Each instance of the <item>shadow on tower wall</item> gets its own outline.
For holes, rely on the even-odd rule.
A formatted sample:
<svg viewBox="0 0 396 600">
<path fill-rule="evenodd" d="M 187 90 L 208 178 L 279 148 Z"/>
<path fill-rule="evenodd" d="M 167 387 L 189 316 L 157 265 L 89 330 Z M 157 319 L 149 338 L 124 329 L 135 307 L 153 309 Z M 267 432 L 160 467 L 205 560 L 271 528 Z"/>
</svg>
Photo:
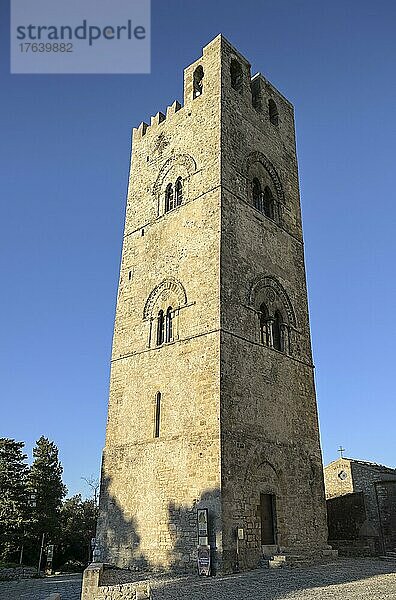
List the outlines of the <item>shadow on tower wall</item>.
<svg viewBox="0 0 396 600">
<path fill-rule="evenodd" d="M 150 571 L 150 563 L 141 551 L 140 544 L 140 537 L 137 531 L 136 523 L 133 515 L 126 515 L 117 500 L 109 491 L 111 480 L 108 476 L 102 475 L 99 508 L 99 514 L 97 526 L 97 536 L 100 552 L 100 561 L 110 563 L 122 568 L 134 566 Z"/>
<path fill-rule="evenodd" d="M 209 520 L 209 543 L 211 550 L 213 573 L 218 570 L 221 559 L 221 533 L 220 492 L 218 488 L 206 490 L 189 505 L 179 504 L 173 501 L 169 502 L 167 508 L 167 524 L 152 527 L 152 551 L 150 555 L 142 551 L 138 525 L 133 514 L 126 514 L 118 501 L 110 492 L 111 477 L 102 476 L 97 535 L 100 551 L 100 561 L 115 565 L 121 568 L 128 568 L 145 571 L 168 571 L 178 573 L 197 572 L 197 549 L 198 543 L 197 512 L 198 508 L 207 508 Z M 146 541 L 145 548 L 150 545 Z M 153 513 L 153 525 L 155 517 Z"/>
<path fill-rule="evenodd" d="M 171 546 L 168 552 L 168 562 L 170 570 L 176 572 L 195 572 L 197 568 L 198 537 L 197 514 L 198 509 L 208 508 L 208 541 L 211 551 L 212 574 L 216 574 L 221 566 L 221 501 L 219 488 L 206 490 L 189 506 L 170 502 L 168 506 L 168 524 Z"/>
</svg>

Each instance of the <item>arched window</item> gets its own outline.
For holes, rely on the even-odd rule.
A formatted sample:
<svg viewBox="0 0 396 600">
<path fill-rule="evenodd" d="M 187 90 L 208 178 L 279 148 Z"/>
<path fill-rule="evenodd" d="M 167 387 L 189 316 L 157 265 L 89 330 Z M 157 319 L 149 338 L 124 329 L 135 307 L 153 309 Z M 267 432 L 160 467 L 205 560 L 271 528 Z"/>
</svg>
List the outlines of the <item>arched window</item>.
<svg viewBox="0 0 396 600">
<path fill-rule="evenodd" d="M 204 72 L 203 68 L 200 64 L 195 70 L 193 76 L 193 99 L 201 95 L 203 91 L 203 84 Z"/>
<path fill-rule="evenodd" d="M 260 83 L 259 79 L 255 78 L 251 81 L 251 84 L 252 105 L 257 111 L 261 111 L 261 94 Z"/>
<path fill-rule="evenodd" d="M 270 345 L 269 319 L 269 314 L 267 306 L 263 303 L 260 307 L 260 326 L 261 342 L 265 345 Z"/>
<path fill-rule="evenodd" d="M 166 323 L 165 338 L 165 342 L 168 342 L 172 341 L 173 335 L 173 322 L 172 324 L 173 318 L 173 310 L 171 306 L 169 306 L 166 313 Z"/>
<path fill-rule="evenodd" d="M 154 438 L 158 438 L 160 434 L 160 428 L 161 398 L 161 392 L 157 392 L 156 396 L 155 413 L 155 417 Z"/>
<path fill-rule="evenodd" d="M 275 313 L 274 318 L 272 325 L 273 347 L 279 351 L 283 351 L 282 327 L 283 320 L 281 313 L 277 310 Z"/>
<path fill-rule="evenodd" d="M 178 177 L 175 184 L 175 206 L 180 206 L 182 202 L 183 198 L 182 187 L 182 178 Z"/>
<path fill-rule="evenodd" d="M 268 217 L 273 220 L 274 218 L 274 201 L 271 190 L 267 185 L 264 190 L 263 197 L 263 203 L 262 212 Z"/>
<path fill-rule="evenodd" d="M 261 185 L 258 179 L 259 178 L 254 177 L 252 184 L 252 192 L 253 204 L 256 209 L 261 211 L 262 209 L 262 194 Z"/>
<path fill-rule="evenodd" d="M 166 188 L 165 193 L 165 212 L 167 212 L 173 209 L 174 207 L 174 199 L 173 188 L 171 183 L 169 183 Z"/>
<path fill-rule="evenodd" d="M 269 99 L 268 104 L 269 113 L 269 117 L 270 121 L 272 124 L 277 126 L 279 122 L 279 115 L 278 111 L 277 106 L 273 99 Z"/>
<path fill-rule="evenodd" d="M 240 91 L 242 88 L 243 79 L 242 70 L 242 66 L 237 60 L 233 59 L 230 66 L 231 85 L 235 90 Z"/>
<path fill-rule="evenodd" d="M 157 317 L 157 346 L 163 344 L 164 340 L 164 330 L 165 326 L 164 311 L 160 310 Z"/>
</svg>

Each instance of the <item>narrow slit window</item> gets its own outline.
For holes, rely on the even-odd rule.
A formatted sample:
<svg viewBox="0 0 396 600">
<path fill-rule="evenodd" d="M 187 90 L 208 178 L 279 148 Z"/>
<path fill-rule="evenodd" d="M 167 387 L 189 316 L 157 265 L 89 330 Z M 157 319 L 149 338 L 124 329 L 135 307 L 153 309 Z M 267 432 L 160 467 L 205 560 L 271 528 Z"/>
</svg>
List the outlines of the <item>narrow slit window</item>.
<svg viewBox="0 0 396 600">
<path fill-rule="evenodd" d="M 276 311 L 274 316 L 273 327 L 273 347 L 279 351 L 283 351 L 282 327 L 283 320 L 280 312 Z"/>
<path fill-rule="evenodd" d="M 203 68 L 200 64 L 195 70 L 194 72 L 193 79 L 193 99 L 194 99 L 199 96 L 202 95 L 203 89 L 203 84 L 204 72 Z"/>
<path fill-rule="evenodd" d="M 166 317 L 166 328 L 165 341 L 168 342 L 172 341 L 173 335 L 173 310 L 171 306 L 167 308 Z"/>
<path fill-rule="evenodd" d="M 174 199 L 173 188 L 171 183 L 169 183 L 166 188 L 165 195 L 165 212 L 167 212 L 173 209 L 174 207 Z"/>
<path fill-rule="evenodd" d="M 260 85 L 259 81 L 256 79 L 251 82 L 251 86 L 252 106 L 258 111 L 262 110 L 261 109 L 261 94 Z"/>
<path fill-rule="evenodd" d="M 253 205 L 256 209 L 261 211 L 262 209 L 262 195 L 261 186 L 259 180 L 256 178 L 254 178 L 252 184 L 252 191 Z"/>
<path fill-rule="evenodd" d="M 273 99 L 269 99 L 268 103 L 269 113 L 269 117 L 270 121 L 272 124 L 277 126 L 279 122 L 279 115 L 277 106 L 274 100 Z"/>
<path fill-rule="evenodd" d="M 269 326 L 269 312 L 266 305 L 263 303 L 260 307 L 260 325 L 261 343 L 268 346 L 270 345 Z"/>
<path fill-rule="evenodd" d="M 157 438 L 160 436 L 160 431 L 161 409 L 161 392 L 157 392 L 156 396 L 155 411 L 155 424 L 154 437 Z"/>
<path fill-rule="evenodd" d="M 164 341 L 164 324 L 165 326 L 164 314 L 163 310 L 160 310 L 157 317 L 157 346 L 162 345 Z"/>
<path fill-rule="evenodd" d="M 236 60 L 232 60 L 231 62 L 230 71 L 231 81 L 231 85 L 235 90 L 240 91 L 242 88 L 243 79 L 242 72 L 242 67 L 240 63 Z"/>
<path fill-rule="evenodd" d="M 178 177 L 175 184 L 175 206 L 179 206 L 182 204 L 183 198 L 183 189 L 182 178 Z"/>
<path fill-rule="evenodd" d="M 274 220 L 274 201 L 272 193 L 269 187 L 267 186 L 266 186 L 264 191 L 263 198 L 263 211 L 266 216 L 273 220 Z"/>
</svg>

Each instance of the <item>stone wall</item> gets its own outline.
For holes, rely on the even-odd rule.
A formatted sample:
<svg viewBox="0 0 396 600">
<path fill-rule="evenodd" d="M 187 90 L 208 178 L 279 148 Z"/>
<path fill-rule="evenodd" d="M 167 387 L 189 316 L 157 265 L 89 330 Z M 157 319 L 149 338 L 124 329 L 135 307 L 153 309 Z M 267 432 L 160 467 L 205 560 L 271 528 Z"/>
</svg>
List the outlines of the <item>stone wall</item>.
<svg viewBox="0 0 396 600">
<path fill-rule="evenodd" d="M 260 493 L 274 494 L 276 506 L 276 544 L 291 552 L 307 552 L 326 545 L 327 536 L 322 467 L 310 338 L 294 130 L 293 107 L 262 75 L 255 76 L 254 82 L 260 84 L 258 108 L 252 105 L 250 64 L 224 41 L 222 60 L 222 140 L 221 303 L 221 395 L 223 554 L 229 565 L 235 562 L 236 545 L 235 532 L 239 526 L 245 529 L 245 538 L 239 545 L 241 568 L 256 567 L 261 557 Z M 282 353 L 263 344 L 260 333 L 260 305 L 264 298 L 269 306 L 277 304 L 288 327 L 289 340 Z M 269 187 L 274 199 L 274 216 L 270 218 L 252 206 L 252 179 L 254 175 Z M 238 90 L 231 87 L 231 61 L 238 61 L 242 70 L 242 84 Z M 268 105 L 270 99 L 277 104 L 278 124 L 270 123 Z"/>
<path fill-rule="evenodd" d="M 221 552 L 220 463 L 220 333 L 219 251 L 220 247 L 220 55 L 218 39 L 205 49 L 201 61 L 205 74 L 205 94 L 193 100 L 191 87 L 194 65 L 185 70 L 186 94 L 184 107 L 175 104 L 167 111 L 166 120 L 159 113 L 147 128 L 144 124 L 134 131 L 131 170 L 113 345 L 108 422 L 104 455 L 98 533 L 103 559 L 121 566 L 137 565 L 164 568 L 194 569 L 196 564 L 197 540 L 196 516 L 198 506 L 209 507 L 211 522 L 210 543 Z M 172 341 L 156 347 L 157 312 L 170 306 L 174 311 Z M 163 200 L 166 186 L 179 176 L 183 177 L 183 202 L 179 207 L 164 214 Z M 161 392 L 160 436 L 154 437 L 156 393 Z"/>
<path fill-rule="evenodd" d="M 396 522 L 393 522 L 394 529 L 388 529 L 391 525 L 383 512 L 388 513 L 390 507 L 391 511 L 395 506 L 390 497 L 388 498 L 384 487 L 378 487 L 382 481 L 392 481 L 396 483 L 396 470 L 379 465 L 372 464 L 361 461 L 352 461 L 351 464 L 354 487 L 355 491 L 362 491 L 365 497 L 366 509 L 368 519 L 381 539 L 384 547 L 383 550 L 393 550 L 394 544 L 391 540 L 396 540 Z M 388 523 L 386 536 L 382 524 L 383 517 Z M 377 490 L 380 490 L 381 504 L 379 501 Z"/>
<path fill-rule="evenodd" d="M 0 567 L 0 581 L 16 580 L 23 579 L 29 579 L 37 575 L 37 568 L 33 567 L 18 566 L 16 567 Z"/>
<path fill-rule="evenodd" d="M 363 494 L 366 520 L 359 531 L 359 537 L 374 539 L 375 552 L 395 551 L 396 547 L 396 470 L 385 466 L 373 463 L 345 458 L 341 458 L 331 463 L 325 467 L 325 475 L 326 497 L 329 499 L 348 494 L 352 492 Z M 353 522 L 354 516 L 347 503 L 343 503 L 344 511 L 349 514 L 349 519 Z"/>
<path fill-rule="evenodd" d="M 384 480 L 375 483 L 377 500 L 379 510 L 381 531 L 384 549 L 385 551 L 396 552 L 396 480 L 391 481 L 391 480 L 386 481 Z"/>
<path fill-rule="evenodd" d="M 235 568 L 235 527 L 242 526 L 246 534 L 241 545 L 241 568 L 256 567 L 262 555 L 258 506 L 261 492 L 276 495 L 276 544 L 292 551 L 309 551 L 326 546 L 326 525 L 323 480 L 310 338 L 292 105 L 262 76 L 250 78 L 250 64 L 220 35 L 204 48 L 202 57 L 184 71 L 184 107 L 177 102 L 134 130 L 131 167 L 113 343 L 106 445 L 103 456 L 98 535 L 102 560 L 126 567 L 196 569 L 197 507 L 209 508 L 209 540 L 214 558 L 214 570 Z M 282 352 L 262 342 L 259 329 L 259 306 L 264 296 L 282 311 Z M 274 201 L 273 219 L 252 207 L 251 185 L 255 172 L 270 186 Z M 160 309 L 172 311 L 173 327 L 171 339 L 157 347 L 157 319 Z M 184 196 L 181 205 L 165 213 L 165 190 L 181 176 Z M 278 125 L 269 122 L 268 103 L 270 97 L 278 106 Z M 231 61 L 239 63 L 238 90 L 231 87 Z M 156 397 L 161 392 L 160 433 L 155 431 Z M 202 93 L 193 92 L 197 67 L 204 75 Z"/>
<path fill-rule="evenodd" d="M 326 466 L 324 470 L 324 478 L 326 499 L 352 493 L 356 491 L 352 477 L 352 473 L 351 460 L 344 458 L 340 458 Z"/>
<path fill-rule="evenodd" d="M 106 573 L 104 564 L 96 563 L 92 563 L 84 572 L 83 579 L 81 600 L 151 600 L 150 584 L 148 580 L 144 581 L 139 581 L 124 583 L 119 583 L 112 585 L 106 584 Z"/>
<path fill-rule="evenodd" d="M 358 492 L 337 497 L 327 500 L 327 509 L 328 521 L 329 539 L 334 540 L 338 539 L 345 540 L 355 540 L 359 538 L 361 526 L 366 519 L 366 514 L 364 496 L 362 492 Z"/>
</svg>

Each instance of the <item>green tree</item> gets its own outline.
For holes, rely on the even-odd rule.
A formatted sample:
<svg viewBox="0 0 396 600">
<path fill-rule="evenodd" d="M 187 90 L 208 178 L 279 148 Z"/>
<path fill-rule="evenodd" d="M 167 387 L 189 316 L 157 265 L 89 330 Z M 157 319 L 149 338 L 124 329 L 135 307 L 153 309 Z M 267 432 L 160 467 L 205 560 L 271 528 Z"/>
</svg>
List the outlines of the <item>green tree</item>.
<svg viewBox="0 0 396 600">
<path fill-rule="evenodd" d="M 36 539 L 40 539 L 42 534 L 46 534 L 46 541 L 56 543 L 60 530 L 60 517 L 62 502 L 67 490 L 62 480 L 63 468 L 58 457 L 58 449 L 54 442 L 43 436 L 41 436 L 33 450 L 33 462 L 31 466 L 28 478 L 28 487 L 30 493 L 35 493 L 36 499 L 36 505 L 33 511 L 33 520 L 32 531 Z"/>
<path fill-rule="evenodd" d="M 93 499 L 82 500 L 81 495 L 79 494 L 64 501 L 61 512 L 61 531 L 59 543 L 57 551 L 57 560 L 58 564 L 63 564 L 68 561 L 77 561 L 85 564 L 89 563 L 91 550 L 90 546 L 91 540 L 95 535 L 97 515 L 98 511 L 97 507 Z"/>
<path fill-rule="evenodd" d="M 8 438 L 0 438 L 0 558 L 3 560 L 16 560 L 22 541 L 26 524 L 27 515 L 26 511 L 27 503 L 27 482 L 28 466 L 26 462 L 27 456 L 23 453 L 24 443 Z"/>
</svg>

